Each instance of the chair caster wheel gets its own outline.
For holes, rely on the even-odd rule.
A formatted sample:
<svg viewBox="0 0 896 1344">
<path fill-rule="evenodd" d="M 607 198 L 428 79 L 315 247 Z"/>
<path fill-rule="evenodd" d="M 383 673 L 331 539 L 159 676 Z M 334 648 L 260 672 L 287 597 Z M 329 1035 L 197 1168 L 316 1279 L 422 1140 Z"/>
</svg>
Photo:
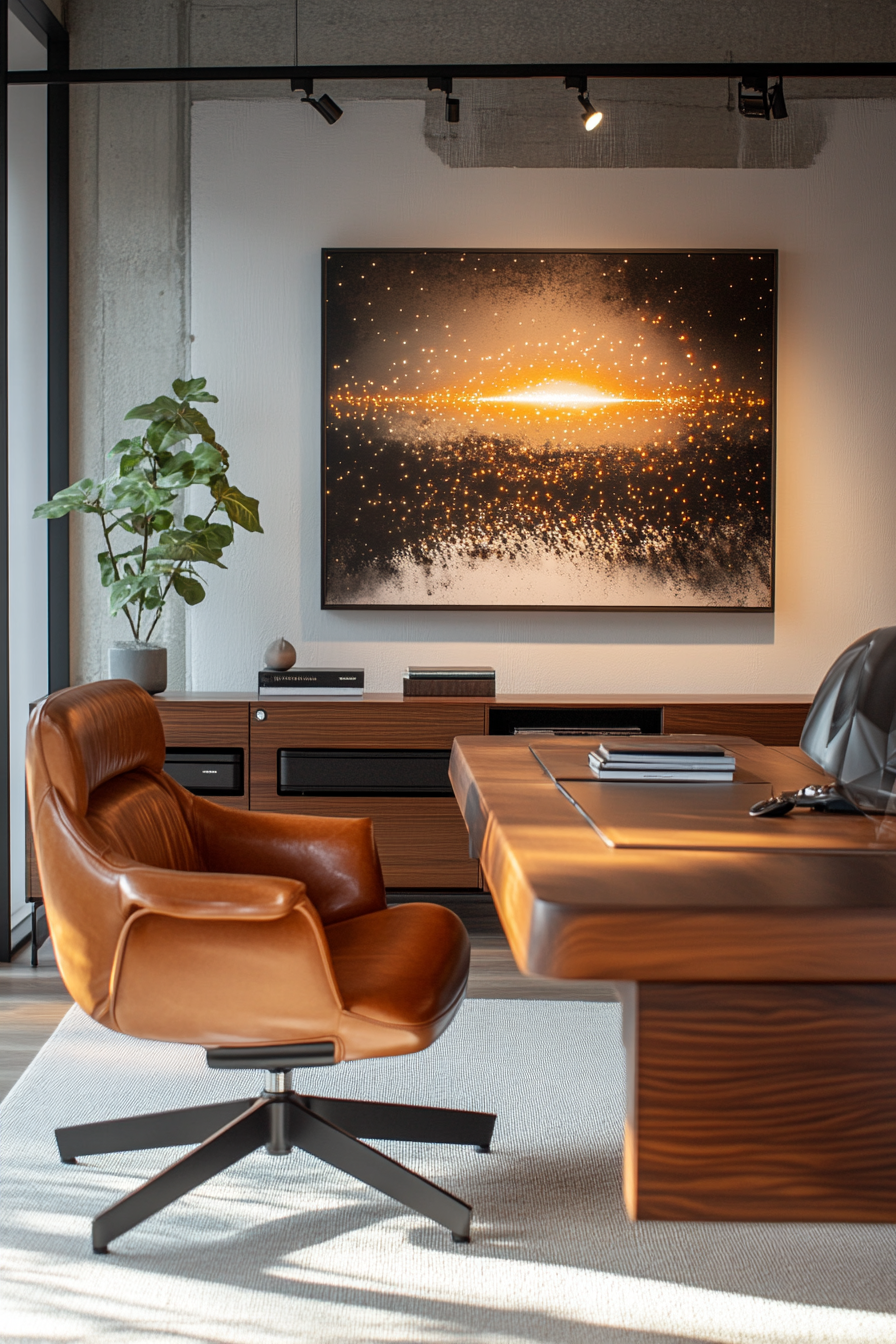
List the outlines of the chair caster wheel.
<svg viewBox="0 0 896 1344">
<path fill-rule="evenodd" d="M 97 1255 L 104 1255 L 109 1254 L 109 1248 L 106 1246 L 93 1246 L 93 1253 Z"/>
<path fill-rule="evenodd" d="M 470 1243 L 470 1235 L 462 1235 L 452 1232 L 451 1234 L 453 1243 L 459 1243 L 457 1244 Z"/>
<path fill-rule="evenodd" d="M 77 1159 L 73 1157 L 71 1158 L 60 1158 L 61 1163 L 68 1165 L 77 1165 Z"/>
<path fill-rule="evenodd" d="M 481 1144 L 477 1145 L 477 1150 L 479 1153 L 483 1153 L 487 1154 L 491 1152 L 491 1148 L 490 1143 Z"/>
</svg>

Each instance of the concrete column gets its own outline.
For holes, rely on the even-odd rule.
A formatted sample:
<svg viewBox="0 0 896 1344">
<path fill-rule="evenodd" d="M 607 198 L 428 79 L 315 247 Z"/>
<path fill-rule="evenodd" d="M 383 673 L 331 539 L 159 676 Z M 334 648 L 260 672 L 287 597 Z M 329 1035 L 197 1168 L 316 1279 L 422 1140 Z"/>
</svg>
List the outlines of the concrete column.
<svg viewBox="0 0 896 1344">
<path fill-rule="evenodd" d="M 122 418 L 131 407 L 169 389 L 173 378 L 190 375 L 188 252 L 189 95 L 186 85 L 75 86 L 71 99 L 71 479 L 102 476 L 108 469 L 105 453 L 129 430 Z M 72 67 L 188 64 L 187 20 L 188 0 L 115 0 L 75 0 L 69 11 Z M 96 518 L 75 516 L 72 521 L 72 682 L 107 677 L 107 650 L 111 642 L 131 637 L 124 616 L 111 619 L 95 560 L 103 541 Z M 168 645 L 169 687 L 183 688 L 185 676 L 183 603 L 171 602 L 154 636 Z"/>
</svg>

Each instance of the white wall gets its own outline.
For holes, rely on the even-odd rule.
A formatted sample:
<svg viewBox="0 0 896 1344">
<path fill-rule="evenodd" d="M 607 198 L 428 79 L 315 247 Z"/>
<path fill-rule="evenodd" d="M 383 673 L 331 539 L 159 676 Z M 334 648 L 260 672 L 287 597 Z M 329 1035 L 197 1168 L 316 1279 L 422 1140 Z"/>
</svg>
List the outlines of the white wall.
<svg viewBox="0 0 896 1344">
<path fill-rule="evenodd" d="M 188 614 L 187 683 L 197 690 L 251 689 L 265 644 L 281 633 L 297 645 L 301 663 L 365 665 L 369 690 L 397 690 L 407 662 L 493 663 L 501 691 L 811 692 L 838 651 L 868 628 L 896 622 L 896 428 L 892 408 L 896 346 L 896 187 L 890 167 L 896 128 L 896 104 L 830 103 L 830 139 L 809 170 L 702 170 L 448 169 L 424 146 L 422 103 L 346 104 L 346 115 L 332 128 L 299 103 L 200 103 L 194 108 L 192 143 L 192 367 L 223 400 L 212 421 L 233 456 L 231 480 L 261 500 L 265 536 L 238 535 L 227 573 L 213 574 L 209 598 Z M 780 248 L 776 613 L 321 612 L 319 599 L 320 249 L 325 246 L 636 248 Z"/>
<path fill-rule="evenodd" d="M 25 826 L 24 745 L 29 703 L 47 692 L 47 524 L 31 521 L 32 510 L 47 495 L 47 453 L 46 128 L 46 92 L 44 88 L 13 87 L 9 88 L 9 237 L 8 308 L 9 358 L 9 459 L 8 482 L 9 519 L 10 747 L 10 850 L 11 920 L 14 931 L 27 912 L 25 901 Z M 47 53 L 12 14 L 9 15 L 10 68 L 45 68 Z"/>
</svg>

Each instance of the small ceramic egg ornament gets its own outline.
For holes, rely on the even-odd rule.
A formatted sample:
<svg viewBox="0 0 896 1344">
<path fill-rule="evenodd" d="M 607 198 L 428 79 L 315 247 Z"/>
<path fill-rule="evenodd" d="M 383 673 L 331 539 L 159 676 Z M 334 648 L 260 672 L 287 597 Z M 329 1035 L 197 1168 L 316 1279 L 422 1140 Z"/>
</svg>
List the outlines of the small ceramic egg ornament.
<svg viewBox="0 0 896 1344">
<path fill-rule="evenodd" d="M 284 638 L 280 637 L 268 646 L 264 654 L 265 666 L 270 669 L 283 671 L 292 667 L 295 663 L 297 655 L 294 646 Z"/>
</svg>

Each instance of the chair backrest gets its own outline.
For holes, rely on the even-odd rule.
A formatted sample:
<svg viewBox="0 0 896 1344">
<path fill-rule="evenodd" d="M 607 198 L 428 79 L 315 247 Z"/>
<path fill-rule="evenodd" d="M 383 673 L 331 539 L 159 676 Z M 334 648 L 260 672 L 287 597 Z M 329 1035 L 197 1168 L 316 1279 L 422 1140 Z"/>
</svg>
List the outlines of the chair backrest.
<svg viewBox="0 0 896 1344">
<path fill-rule="evenodd" d="M 57 692 L 40 704 L 29 722 L 26 755 L 29 805 L 36 856 L 56 959 L 67 987 L 81 1007 L 102 1021 L 106 1011 L 115 952 L 126 917 L 119 893 L 119 873 L 122 863 L 195 870 L 203 867 L 178 786 L 163 773 L 165 742 L 160 716 L 150 696 L 131 681 L 98 682 Z"/>
<path fill-rule="evenodd" d="M 893 810 L 896 799 L 896 627 L 884 627 L 873 631 L 851 644 L 836 660 L 819 687 L 805 723 L 800 743 L 803 750 L 837 781 L 838 791 L 860 809 L 881 814 Z"/>
</svg>

